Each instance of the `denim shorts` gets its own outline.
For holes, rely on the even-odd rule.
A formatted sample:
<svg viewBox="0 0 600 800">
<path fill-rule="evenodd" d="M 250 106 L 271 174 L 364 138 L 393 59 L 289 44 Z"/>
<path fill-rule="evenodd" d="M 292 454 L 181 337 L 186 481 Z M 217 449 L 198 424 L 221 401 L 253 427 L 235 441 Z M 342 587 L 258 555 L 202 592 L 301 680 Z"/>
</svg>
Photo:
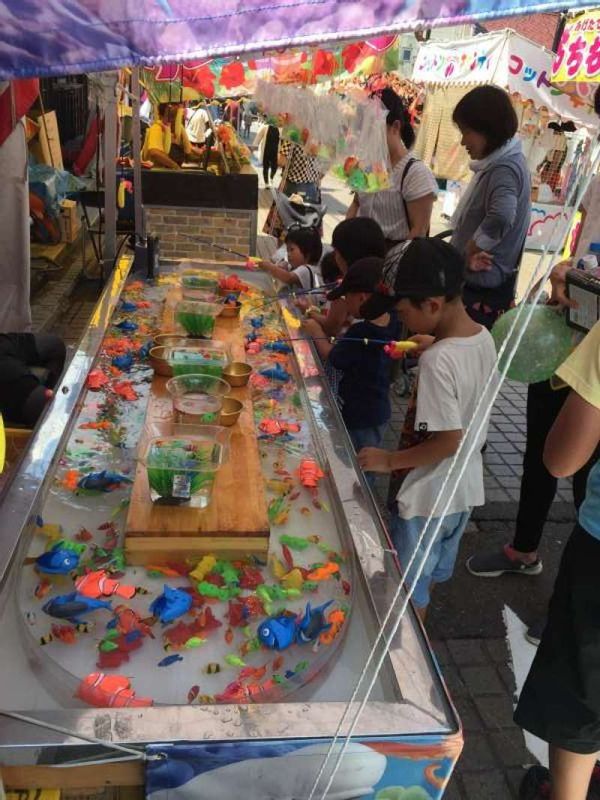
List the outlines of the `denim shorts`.
<svg viewBox="0 0 600 800">
<path fill-rule="evenodd" d="M 363 447 L 381 447 L 382 442 L 387 423 L 381 425 L 364 428 L 348 430 L 349 435 L 353 445 L 354 449 L 357 454 Z M 371 489 L 373 488 L 377 473 L 371 472 L 365 472 L 365 477 Z"/>
<path fill-rule="evenodd" d="M 429 592 L 431 584 L 449 580 L 453 573 L 461 538 L 469 519 L 471 510 L 448 515 L 444 518 L 433 545 L 427 557 L 421 574 L 417 581 L 412 598 L 414 605 L 418 608 L 425 608 L 430 602 Z M 416 568 L 421 563 L 430 539 L 431 532 L 436 529 L 439 519 L 432 519 L 422 543 L 418 542 L 426 521 L 426 517 L 415 517 L 405 520 L 394 513 L 390 523 L 390 532 L 401 566 L 407 565 L 418 546 L 418 552 L 410 571 L 404 575 L 406 586 L 410 586 L 414 577 Z"/>
</svg>

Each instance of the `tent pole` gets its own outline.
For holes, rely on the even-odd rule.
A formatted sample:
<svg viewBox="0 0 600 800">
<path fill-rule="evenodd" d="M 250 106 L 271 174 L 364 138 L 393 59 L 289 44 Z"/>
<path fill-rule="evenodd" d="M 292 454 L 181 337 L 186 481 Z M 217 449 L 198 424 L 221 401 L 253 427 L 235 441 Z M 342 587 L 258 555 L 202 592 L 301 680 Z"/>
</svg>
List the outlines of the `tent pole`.
<svg viewBox="0 0 600 800">
<path fill-rule="evenodd" d="M 104 155 L 104 196 L 105 207 L 104 211 L 105 221 L 104 257 L 102 267 L 101 281 L 104 282 L 105 276 L 109 275 L 113 268 L 116 256 L 116 227 L 117 211 L 116 196 L 117 190 L 116 181 L 117 139 L 117 113 L 116 76 L 107 91 L 107 102 L 105 110 Z"/>
<path fill-rule="evenodd" d="M 139 67 L 133 67 L 132 72 L 131 90 L 132 96 L 132 144 L 133 170 L 135 234 L 136 243 L 140 242 L 145 243 L 145 234 L 142 201 L 141 149 L 140 97 Z"/>
</svg>

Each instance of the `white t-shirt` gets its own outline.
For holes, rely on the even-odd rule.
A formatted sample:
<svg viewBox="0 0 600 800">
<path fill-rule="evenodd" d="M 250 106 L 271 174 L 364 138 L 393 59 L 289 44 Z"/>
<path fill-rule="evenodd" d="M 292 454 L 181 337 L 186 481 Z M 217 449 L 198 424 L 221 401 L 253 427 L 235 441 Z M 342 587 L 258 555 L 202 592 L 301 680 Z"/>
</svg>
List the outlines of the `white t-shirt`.
<svg viewBox="0 0 600 800">
<path fill-rule="evenodd" d="M 424 352 L 420 359 L 418 377 L 415 431 L 429 433 L 451 430 L 466 430 L 473 417 L 478 402 L 491 372 L 496 372 L 496 350 L 490 333 L 483 327 L 480 333 L 470 337 L 457 337 L 440 340 Z M 406 520 L 416 516 L 427 517 L 435 503 L 451 463 L 451 456 L 433 465 L 415 468 L 409 472 L 402 485 L 397 497 L 399 515 Z M 463 512 L 484 504 L 484 491 L 481 449 L 486 440 L 489 413 L 474 451 L 460 480 L 447 514 Z"/>
<path fill-rule="evenodd" d="M 187 131 L 190 142 L 197 144 L 204 144 L 207 130 L 210 124 L 208 114 L 204 108 L 200 107 L 193 111 L 187 123 Z"/>
<path fill-rule="evenodd" d="M 316 266 L 302 265 L 292 270 L 293 273 L 299 278 L 302 289 L 307 290 L 320 287 L 322 282 L 319 268 Z"/>
<path fill-rule="evenodd" d="M 395 241 L 406 240 L 410 229 L 406 217 L 403 199 L 409 203 L 431 194 L 437 195 L 437 184 L 429 168 L 421 161 L 415 158 L 411 153 L 407 153 L 395 166 L 391 174 L 391 188 L 377 192 L 365 193 L 358 193 L 359 210 L 358 215 L 373 218 L 382 228 L 385 238 Z M 412 162 L 402 182 L 406 165 L 410 159 Z"/>
<path fill-rule="evenodd" d="M 580 236 L 574 259 L 574 265 L 583 256 L 588 252 L 589 247 L 592 242 L 600 242 L 600 176 L 595 176 L 590 182 L 586 191 L 582 199 L 581 204 L 586 212 L 586 218 Z"/>
</svg>

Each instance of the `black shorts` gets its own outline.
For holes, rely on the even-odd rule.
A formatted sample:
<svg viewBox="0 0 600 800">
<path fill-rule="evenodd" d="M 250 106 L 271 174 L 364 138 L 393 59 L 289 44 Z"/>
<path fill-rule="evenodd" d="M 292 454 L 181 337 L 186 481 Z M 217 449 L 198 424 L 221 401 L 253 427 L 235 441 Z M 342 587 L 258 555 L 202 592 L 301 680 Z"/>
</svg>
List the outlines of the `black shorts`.
<svg viewBox="0 0 600 800">
<path fill-rule="evenodd" d="M 591 754 L 600 750 L 600 542 L 577 524 L 565 548 L 549 609 L 547 624 L 533 663 L 520 697 L 514 718 L 517 724 L 550 744 L 575 753 Z"/>
<path fill-rule="evenodd" d="M 18 334 L 0 334 L 0 410 L 7 421 L 22 423 L 22 410 L 25 402 L 31 393 L 40 383 L 37 377 L 31 373 L 30 366 L 40 365 L 40 360 L 33 334 L 26 333 Z"/>
</svg>

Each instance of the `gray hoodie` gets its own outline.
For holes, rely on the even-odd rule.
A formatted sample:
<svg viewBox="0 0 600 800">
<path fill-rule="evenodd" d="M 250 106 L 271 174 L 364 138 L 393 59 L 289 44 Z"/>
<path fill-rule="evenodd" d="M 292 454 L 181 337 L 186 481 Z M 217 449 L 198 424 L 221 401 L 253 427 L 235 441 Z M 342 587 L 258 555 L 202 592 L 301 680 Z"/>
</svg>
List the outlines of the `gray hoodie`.
<svg viewBox="0 0 600 800">
<path fill-rule="evenodd" d="M 466 284 L 471 287 L 494 288 L 500 286 L 517 267 L 529 227 L 531 208 L 531 196 L 530 173 L 518 139 L 514 138 L 484 159 L 470 162 L 474 175 L 461 200 L 452 221 L 454 231 L 451 242 L 459 251 L 464 253 L 468 242 L 472 239 L 479 248 L 491 254 L 493 258 L 492 269 L 487 271 L 467 271 Z"/>
</svg>

